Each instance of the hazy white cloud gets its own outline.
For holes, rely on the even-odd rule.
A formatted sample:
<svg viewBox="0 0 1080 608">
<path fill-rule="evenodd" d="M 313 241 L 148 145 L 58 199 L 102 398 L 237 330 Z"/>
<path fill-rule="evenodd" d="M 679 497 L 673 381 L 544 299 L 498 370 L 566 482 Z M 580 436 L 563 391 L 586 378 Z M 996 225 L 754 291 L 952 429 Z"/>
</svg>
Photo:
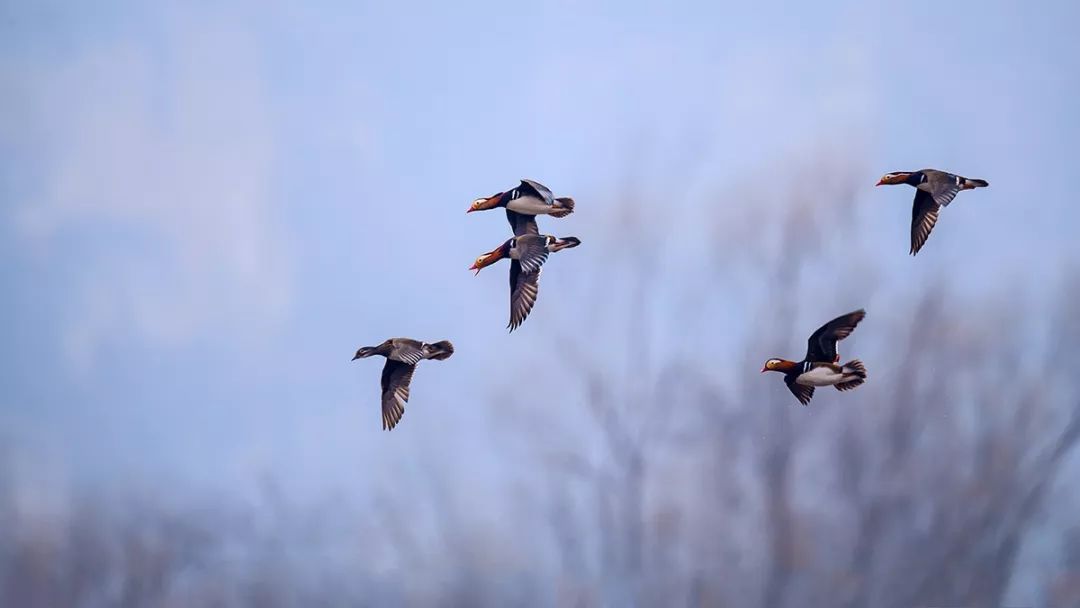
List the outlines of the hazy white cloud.
<svg viewBox="0 0 1080 608">
<path fill-rule="evenodd" d="M 32 175 L 23 189 L 29 197 L 15 202 L 11 219 L 26 245 L 50 259 L 77 258 L 86 266 L 80 284 L 71 286 L 65 348 L 76 364 L 86 365 L 105 335 L 131 333 L 153 345 L 174 345 L 206 330 L 221 327 L 242 331 L 270 326 L 286 313 L 290 293 L 288 239 L 279 220 L 273 194 L 275 142 L 258 44 L 243 27 L 230 27 L 228 19 L 192 18 L 172 14 L 155 35 L 110 38 L 109 42 L 73 51 L 62 59 L 9 61 L 4 68 L 19 110 L 0 130 L 27 144 Z"/>
</svg>

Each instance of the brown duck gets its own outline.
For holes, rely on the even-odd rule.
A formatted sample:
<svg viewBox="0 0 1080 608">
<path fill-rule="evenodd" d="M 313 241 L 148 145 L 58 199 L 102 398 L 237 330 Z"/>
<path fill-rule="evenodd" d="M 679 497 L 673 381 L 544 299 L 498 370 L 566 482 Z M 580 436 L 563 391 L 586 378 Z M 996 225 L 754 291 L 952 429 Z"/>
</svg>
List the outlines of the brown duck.
<svg viewBox="0 0 1080 608">
<path fill-rule="evenodd" d="M 767 360 L 761 372 L 774 371 L 784 373 L 784 380 L 788 388 L 803 405 L 807 405 L 813 396 L 816 386 L 834 386 L 841 391 L 850 390 L 862 384 L 867 378 L 866 369 L 859 360 L 853 360 L 841 365 L 836 343 L 850 335 L 857 325 L 865 316 L 865 311 L 861 309 L 836 318 L 816 330 L 808 339 L 808 349 L 804 360 L 797 362 L 776 358 Z"/>
<path fill-rule="evenodd" d="M 455 350 L 451 342 L 442 341 L 431 344 L 408 338 L 392 338 L 375 347 L 363 347 L 358 350 L 352 360 L 378 355 L 386 357 L 381 379 L 381 395 L 383 430 L 391 430 L 397 425 L 404 413 L 404 407 L 409 398 L 409 386 L 417 364 L 424 359 L 443 360 L 449 358 Z"/>
<path fill-rule="evenodd" d="M 957 175 L 932 169 L 924 169 L 919 171 L 909 172 L 894 172 L 884 175 L 875 186 L 903 184 L 911 185 L 917 190 L 913 205 L 911 229 L 911 255 L 916 255 L 926 242 L 938 219 L 939 210 L 950 203 L 959 191 L 989 186 L 987 180 L 967 178 Z"/>
</svg>

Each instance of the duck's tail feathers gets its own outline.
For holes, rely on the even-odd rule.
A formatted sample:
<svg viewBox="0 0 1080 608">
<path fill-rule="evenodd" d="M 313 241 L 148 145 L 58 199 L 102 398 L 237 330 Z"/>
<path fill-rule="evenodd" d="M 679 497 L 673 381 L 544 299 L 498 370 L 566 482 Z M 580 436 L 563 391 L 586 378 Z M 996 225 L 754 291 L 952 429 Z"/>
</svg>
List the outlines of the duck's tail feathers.
<svg viewBox="0 0 1080 608">
<path fill-rule="evenodd" d="M 988 181 L 980 179 L 965 178 L 964 180 L 963 189 L 971 189 L 983 187 L 987 187 L 990 183 Z"/>
<path fill-rule="evenodd" d="M 581 241 L 576 237 L 568 236 L 559 238 L 551 249 L 552 252 L 556 252 L 561 250 L 575 247 L 580 245 Z"/>
<path fill-rule="evenodd" d="M 552 217 L 561 218 L 573 213 L 575 204 L 573 198 L 567 197 L 560 197 L 555 199 L 553 205 L 554 209 L 550 214 Z"/>
<path fill-rule="evenodd" d="M 862 362 L 856 359 L 850 361 L 842 366 L 845 377 L 851 378 L 835 385 L 837 390 L 844 391 L 852 389 L 864 383 L 867 377 L 866 369 Z"/>
<path fill-rule="evenodd" d="M 428 345 L 428 353 L 426 356 L 427 359 L 438 360 L 444 360 L 450 357 L 454 352 L 454 348 L 451 342 L 445 340 Z"/>
</svg>

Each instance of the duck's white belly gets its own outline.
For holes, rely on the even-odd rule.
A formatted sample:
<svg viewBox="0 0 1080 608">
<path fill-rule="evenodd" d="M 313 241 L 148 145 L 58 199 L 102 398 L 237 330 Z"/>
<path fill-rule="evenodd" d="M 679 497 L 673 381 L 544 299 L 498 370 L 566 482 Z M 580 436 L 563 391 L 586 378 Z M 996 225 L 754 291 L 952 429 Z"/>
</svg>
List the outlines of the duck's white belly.
<svg viewBox="0 0 1080 608">
<path fill-rule="evenodd" d="M 811 370 L 802 374 L 796 378 L 796 383 L 808 386 L 831 386 L 843 381 L 844 375 L 826 366 L 822 366 Z"/>
<path fill-rule="evenodd" d="M 507 203 L 506 208 L 516 212 L 531 215 L 535 215 L 550 214 L 552 207 L 539 198 L 532 196 L 522 196 Z"/>
</svg>

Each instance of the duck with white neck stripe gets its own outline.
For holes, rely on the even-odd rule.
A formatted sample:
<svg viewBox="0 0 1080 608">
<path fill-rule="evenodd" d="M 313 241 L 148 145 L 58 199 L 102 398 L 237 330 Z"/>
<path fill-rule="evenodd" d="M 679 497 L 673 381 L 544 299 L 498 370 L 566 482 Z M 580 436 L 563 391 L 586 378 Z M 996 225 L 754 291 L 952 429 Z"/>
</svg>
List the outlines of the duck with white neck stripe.
<svg viewBox="0 0 1080 608">
<path fill-rule="evenodd" d="M 977 188 L 986 187 L 990 184 L 986 180 L 969 178 L 933 169 L 924 169 L 919 171 L 909 172 L 894 172 L 884 175 L 875 186 L 903 184 L 911 185 L 917 190 L 913 205 L 911 229 L 911 255 L 917 254 L 926 242 L 938 219 L 940 208 L 947 206 L 960 191 Z"/>
<path fill-rule="evenodd" d="M 797 362 L 776 358 L 769 359 L 760 372 L 775 371 L 784 373 L 784 380 L 788 388 L 803 405 L 807 405 L 813 396 L 815 387 L 834 386 L 841 391 L 851 390 L 865 382 L 867 375 L 864 365 L 857 359 L 839 365 L 839 354 L 837 350 L 837 342 L 849 336 L 865 316 L 865 311 L 860 309 L 836 318 L 816 330 L 809 338 L 807 353 L 802 361 Z"/>
</svg>

